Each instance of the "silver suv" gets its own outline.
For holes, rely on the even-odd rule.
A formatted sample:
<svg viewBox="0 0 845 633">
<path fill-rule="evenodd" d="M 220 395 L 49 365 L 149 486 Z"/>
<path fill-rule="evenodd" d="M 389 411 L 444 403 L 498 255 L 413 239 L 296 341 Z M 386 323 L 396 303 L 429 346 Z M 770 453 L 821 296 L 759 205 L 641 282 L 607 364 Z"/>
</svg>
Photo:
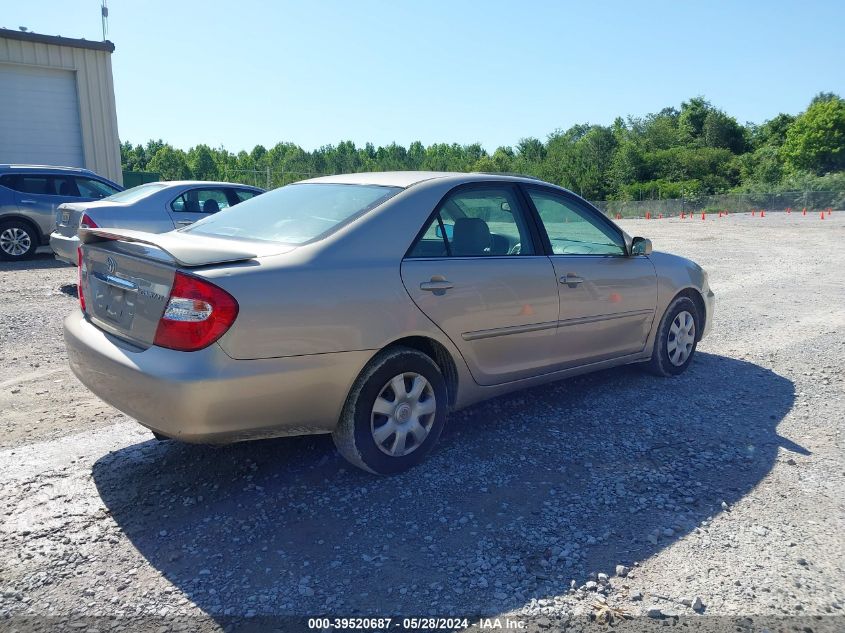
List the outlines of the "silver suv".
<svg viewBox="0 0 845 633">
<path fill-rule="evenodd" d="M 65 202 L 99 200 L 124 189 L 120 186 L 88 170 L 79 168 L 27 165 L 5 165 L 0 165 L 0 260 L 19 260 L 31 256 L 39 246 L 48 244 L 51 232 L 55 229 L 56 208 Z"/>
</svg>

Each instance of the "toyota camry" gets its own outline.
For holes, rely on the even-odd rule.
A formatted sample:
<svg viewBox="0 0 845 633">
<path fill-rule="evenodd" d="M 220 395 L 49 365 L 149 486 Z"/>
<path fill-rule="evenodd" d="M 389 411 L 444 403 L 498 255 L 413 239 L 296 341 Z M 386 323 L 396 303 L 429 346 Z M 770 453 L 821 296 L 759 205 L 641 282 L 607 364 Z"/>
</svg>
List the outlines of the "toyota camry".
<svg viewBox="0 0 845 633">
<path fill-rule="evenodd" d="M 630 236 L 585 200 L 564 189 L 528 177 L 419 172 L 334 175 L 285 186 L 215 213 L 179 230 L 158 234 L 122 229 L 81 229 L 78 255 L 80 308 L 65 319 L 64 330 L 72 370 L 89 389 L 163 438 L 202 443 L 226 443 L 267 437 L 330 432 L 342 456 L 373 473 L 395 473 L 417 464 L 433 449 L 450 412 L 507 392 L 613 366 L 638 363 L 659 376 L 680 375 L 693 360 L 697 344 L 712 326 L 714 299 L 706 273 L 693 261 L 653 250 L 648 239 Z"/>
</svg>

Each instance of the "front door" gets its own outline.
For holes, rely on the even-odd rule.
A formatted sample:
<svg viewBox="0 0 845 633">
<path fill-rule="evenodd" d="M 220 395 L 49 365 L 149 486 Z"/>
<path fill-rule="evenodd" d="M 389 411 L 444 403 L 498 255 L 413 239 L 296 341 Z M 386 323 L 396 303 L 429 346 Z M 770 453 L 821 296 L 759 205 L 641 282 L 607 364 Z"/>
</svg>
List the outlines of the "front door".
<svg viewBox="0 0 845 633">
<path fill-rule="evenodd" d="M 657 281 L 655 268 L 647 256 L 628 256 L 623 233 L 612 223 L 578 199 L 555 190 L 532 186 L 525 189 L 548 236 L 560 295 L 560 313 L 556 345 L 565 366 L 576 366 L 642 352 L 654 322 L 657 297 Z"/>
<path fill-rule="evenodd" d="M 460 187 L 449 194 L 439 206 L 436 214 L 402 263 L 401 274 L 406 289 L 416 304 L 452 341 L 461 352 L 476 382 L 482 385 L 494 385 L 546 372 L 557 362 L 553 352 L 559 307 L 557 284 L 553 265 L 542 252 L 515 187 L 507 183 L 484 183 Z"/>
</svg>

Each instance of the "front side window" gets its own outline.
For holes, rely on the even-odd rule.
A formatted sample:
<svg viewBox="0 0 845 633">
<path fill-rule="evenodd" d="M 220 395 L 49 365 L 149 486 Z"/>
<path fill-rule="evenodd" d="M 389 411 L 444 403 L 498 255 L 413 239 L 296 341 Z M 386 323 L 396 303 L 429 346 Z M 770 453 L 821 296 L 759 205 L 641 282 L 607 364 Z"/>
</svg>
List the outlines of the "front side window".
<svg viewBox="0 0 845 633">
<path fill-rule="evenodd" d="M 79 192 L 80 197 L 86 198 L 101 199 L 113 195 L 119 191 L 115 188 L 100 181 L 94 179 L 82 177 L 75 178 L 77 188 Z"/>
<path fill-rule="evenodd" d="M 224 190 L 219 188 L 208 188 L 206 189 L 194 189 L 186 192 L 174 200 L 171 204 L 171 208 L 176 212 L 187 212 L 212 214 L 230 206 L 228 199 Z"/>
<path fill-rule="evenodd" d="M 302 183 L 284 186 L 256 196 L 210 217 L 204 218 L 182 230 L 186 232 L 215 236 L 265 240 L 293 244 L 300 244 L 321 239 L 345 223 L 378 206 L 402 190 L 398 187 L 321 183 Z"/>
<path fill-rule="evenodd" d="M 474 257 L 531 255 L 535 253 L 525 214 L 513 189 L 509 187 L 491 186 L 490 187 L 461 189 L 446 198 L 437 213 L 409 253 L 409 257 Z"/>
<path fill-rule="evenodd" d="M 564 196 L 545 191 L 529 189 L 528 193 L 549 236 L 553 254 L 558 255 L 626 255 L 624 239 L 620 233 L 605 223 L 587 208 Z"/>
</svg>

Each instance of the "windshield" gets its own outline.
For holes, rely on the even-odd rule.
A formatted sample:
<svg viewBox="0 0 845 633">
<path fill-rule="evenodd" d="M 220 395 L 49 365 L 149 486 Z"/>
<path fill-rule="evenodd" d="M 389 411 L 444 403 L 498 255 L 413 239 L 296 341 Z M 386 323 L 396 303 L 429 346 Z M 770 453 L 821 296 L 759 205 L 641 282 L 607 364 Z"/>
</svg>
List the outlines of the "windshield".
<svg viewBox="0 0 845 633">
<path fill-rule="evenodd" d="M 293 184 L 270 191 L 196 222 L 182 231 L 186 232 L 216 236 L 275 241 L 291 244 L 300 244 L 323 237 L 345 222 L 372 209 L 399 192 L 402 188 L 381 186 L 312 183 L 308 184 Z"/>
<path fill-rule="evenodd" d="M 146 183 L 114 194 L 104 199 L 110 201 L 124 203 L 134 202 L 150 195 L 166 187 L 166 183 Z"/>
</svg>

